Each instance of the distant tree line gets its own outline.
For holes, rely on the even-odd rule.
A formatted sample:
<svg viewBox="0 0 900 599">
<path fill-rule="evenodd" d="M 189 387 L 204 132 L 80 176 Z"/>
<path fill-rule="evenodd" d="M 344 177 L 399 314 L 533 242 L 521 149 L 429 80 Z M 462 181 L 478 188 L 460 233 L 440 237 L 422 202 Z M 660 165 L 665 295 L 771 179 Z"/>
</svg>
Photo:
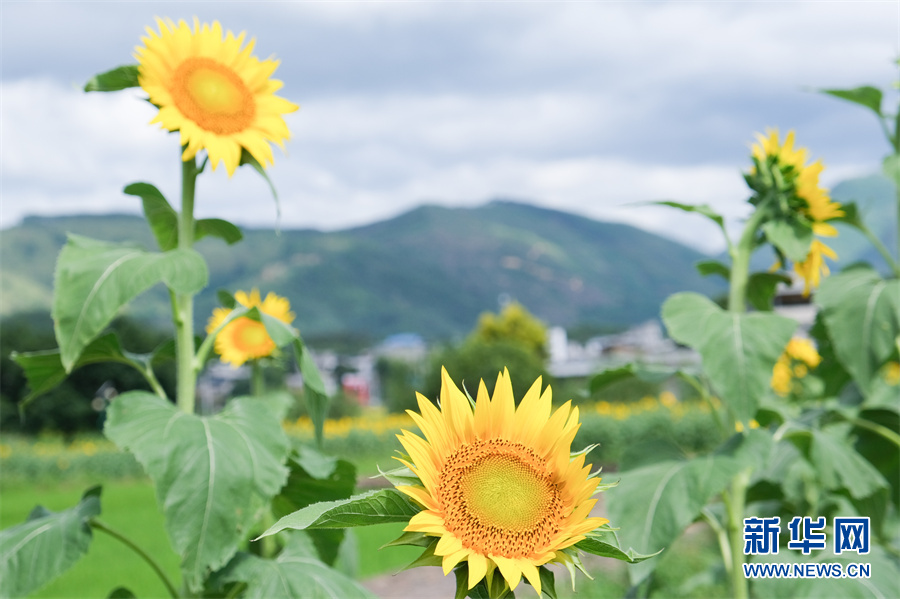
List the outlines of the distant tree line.
<svg viewBox="0 0 900 599">
<path fill-rule="evenodd" d="M 51 391 L 34 399 L 25 410 L 23 419 L 19 413 L 19 404 L 30 392 L 22 370 L 10 357 L 11 352 L 25 352 L 56 349 L 56 344 L 51 317 L 47 312 L 18 313 L 0 321 L 0 430 L 7 432 L 37 433 L 44 430 L 51 430 L 70 435 L 80 431 L 99 430 L 102 426 L 104 399 L 119 390 L 150 389 L 143 377 L 130 367 L 121 364 L 105 363 L 86 366 L 75 371 L 61 384 Z M 126 317 L 119 317 L 110 328 L 117 334 L 124 349 L 134 353 L 149 353 L 167 339 L 166 333 L 141 321 Z M 174 393 L 174 365 L 164 365 L 156 370 L 157 378 L 170 396 Z"/>
</svg>

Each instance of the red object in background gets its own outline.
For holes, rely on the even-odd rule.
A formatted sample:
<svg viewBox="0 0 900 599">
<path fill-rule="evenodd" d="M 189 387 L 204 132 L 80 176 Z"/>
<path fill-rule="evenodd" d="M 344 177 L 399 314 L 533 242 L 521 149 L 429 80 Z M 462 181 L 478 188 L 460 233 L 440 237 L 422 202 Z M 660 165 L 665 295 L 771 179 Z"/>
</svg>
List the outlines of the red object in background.
<svg viewBox="0 0 900 599">
<path fill-rule="evenodd" d="M 368 382 L 362 376 L 351 374 L 345 374 L 341 380 L 342 391 L 346 394 L 355 397 L 358 402 L 361 406 L 365 406 L 369 405 L 370 395 L 370 390 Z"/>
</svg>

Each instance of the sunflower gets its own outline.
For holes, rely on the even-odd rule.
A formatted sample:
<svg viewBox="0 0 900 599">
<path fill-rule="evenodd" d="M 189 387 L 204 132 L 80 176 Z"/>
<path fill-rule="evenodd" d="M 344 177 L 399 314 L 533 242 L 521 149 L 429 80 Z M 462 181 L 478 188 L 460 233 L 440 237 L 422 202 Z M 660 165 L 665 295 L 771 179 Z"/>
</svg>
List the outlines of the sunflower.
<svg viewBox="0 0 900 599">
<path fill-rule="evenodd" d="M 817 367 L 821 361 L 821 357 L 812 342 L 807 339 L 798 337 L 791 339 L 784 352 L 779 358 L 774 367 L 771 382 L 772 387 L 780 396 L 787 396 L 792 388 L 792 380 L 806 377 L 809 369 Z"/>
<path fill-rule="evenodd" d="M 825 261 L 825 256 L 835 261 L 837 257 L 836 253 L 829 247 L 817 239 L 814 239 L 811 244 L 809 252 L 805 260 L 801 262 L 796 262 L 793 267 L 796 274 L 800 276 L 804 281 L 804 288 L 803 295 L 808 296 L 812 288 L 818 287 L 822 277 L 829 275 L 830 271 Z"/>
<path fill-rule="evenodd" d="M 213 169 L 222 161 L 230 176 L 240 164 L 242 147 L 262 165 L 274 162 L 269 141 L 283 147 L 283 142 L 291 135 L 281 115 L 297 110 L 298 106 L 273 94 L 283 85 L 280 81 L 269 78 L 280 62 L 276 60 L 260 60 L 250 54 L 256 41 L 252 40 L 243 48 L 245 32 L 236 37 L 229 31 L 225 37 L 219 22 L 201 25 L 195 18 L 193 30 L 182 20 L 176 25 L 170 20 L 157 19 L 159 34 L 147 27 L 148 36 L 142 38 L 144 46 L 137 46 L 135 57 L 139 63 L 139 84 L 148 93 L 150 102 L 159 107 L 159 112 L 152 121 L 171 131 L 179 131 L 184 150 L 182 160 L 191 160 L 201 148 L 206 150 Z"/>
<path fill-rule="evenodd" d="M 589 476 L 590 465 L 585 466 L 585 454 L 570 457 L 570 445 L 579 426 L 578 409 L 568 402 L 551 414 L 551 388 L 541 393 L 541 378 L 537 379 L 516 409 L 509 373 L 505 370 L 499 375 L 492 399 L 488 395 L 484 382 L 480 382 L 474 408 L 442 368 L 442 384 L 439 409 L 418 393 L 420 413 L 408 412 L 424 434 L 424 439 L 405 430 L 398 437 L 409 456 L 409 461 L 399 458 L 419 479 L 422 485 L 400 486 L 400 490 L 424 508 L 412 518 L 405 530 L 438 537 L 433 553 L 441 558 L 445 575 L 461 562 L 467 562 L 469 590 L 486 577 L 489 584 L 497 569 L 510 589 L 515 589 L 523 575 L 540 595 L 541 589 L 539 567 L 552 561 L 565 562 L 571 559 L 564 551 L 609 520 L 588 516 L 597 499 L 590 499 L 601 479 Z"/>
<path fill-rule="evenodd" d="M 794 148 L 795 134 L 793 130 L 788 132 L 783 143 L 780 142 L 778 128 L 767 130 L 768 137 L 757 133 L 758 143 L 752 146 L 752 155 L 759 164 L 771 162 L 774 168 L 778 168 L 782 177 L 792 185 L 794 193 L 802 202 L 797 208 L 799 212 L 809 219 L 816 235 L 833 236 L 838 234 L 834 227 L 824 222 L 844 215 L 839 203 L 831 201 L 828 191 L 819 185 L 819 176 L 825 168 L 821 160 L 806 165 L 808 152 L 806 148 Z"/>
<path fill-rule="evenodd" d="M 269 335 L 262 323 L 242 315 L 228 323 L 219 332 L 215 341 L 215 350 L 221 356 L 221 361 L 230 363 L 235 367 L 241 366 L 248 360 L 269 356 L 275 351 L 276 345 Z M 236 292 L 234 298 L 240 304 L 248 308 L 258 307 L 260 311 L 276 318 L 287 324 L 291 324 L 296 316 L 290 311 L 289 300 L 270 292 L 263 301 L 258 290 L 254 288 L 249 294 L 243 291 Z M 215 308 L 206 328 L 207 334 L 211 334 L 222 325 L 233 310 L 226 308 Z"/>
</svg>

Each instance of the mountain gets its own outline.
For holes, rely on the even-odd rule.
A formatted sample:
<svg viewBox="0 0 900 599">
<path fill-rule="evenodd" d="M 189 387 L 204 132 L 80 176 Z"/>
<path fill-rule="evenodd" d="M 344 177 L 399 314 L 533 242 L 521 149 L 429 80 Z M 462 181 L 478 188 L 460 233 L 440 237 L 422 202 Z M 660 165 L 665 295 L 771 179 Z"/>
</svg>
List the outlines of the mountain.
<svg viewBox="0 0 900 599">
<path fill-rule="evenodd" d="M 459 336 L 471 329 L 482 311 L 496 310 L 501 296 L 516 299 L 548 324 L 567 326 L 578 324 L 622 326 L 658 317 L 660 303 L 673 291 L 692 290 L 714 295 L 723 289 L 714 281 L 701 279 L 692 264 L 707 257 L 695 250 L 630 226 L 596 221 L 581 216 L 510 201 L 494 201 L 476 208 L 450 208 L 427 205 L 373 225 L 332 232 L 312 230 L 245 230 L 245 240 L 231 247 L 216 239 L 203 239 L 197 246 L 210 263 L 210 286 L 197 298 L 196 326 L 202 327 L 216 303 L 215 290 L 258 288 L 287 296 L 297 317 L 295 324 L 307 336 L 361 333 L 376 338 L 402 331 L 417 332 L 430 339 Z M 1 310 L 4 315 L 49 307 L 54 260 L 68 232 L 109 240 L 133 242 L 148 248 L 155 247 L 148 227 L 140 217 L 112 215 L 104 216 L 29 217 L 20 225 L 4 231 L 0 240 L 3 262 L 0 278 Z M 168 298 L 160 286 L 129 308 L 132 315 L 153 320 L 168 318 Z"/>
</svg>

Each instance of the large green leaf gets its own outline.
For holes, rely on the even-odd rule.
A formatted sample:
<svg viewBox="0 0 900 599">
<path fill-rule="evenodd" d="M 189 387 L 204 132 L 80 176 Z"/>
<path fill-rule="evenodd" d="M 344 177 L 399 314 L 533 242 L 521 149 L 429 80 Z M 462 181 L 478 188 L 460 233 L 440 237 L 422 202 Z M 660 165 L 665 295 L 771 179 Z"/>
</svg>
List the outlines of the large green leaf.
<svg viewBox="0 0 900 599">
<path fill-rule="evenodd" d="M 816 470 L 817 478 L 826 489 L 845 488 L 854 499 L 866 498 L 888 487 L 888 483 L 879 472 L 844 439 L 832 435 L 825 431 L 815 429 L 810 431 L 811 443 L 800 448 L 808 451 L 809 460 Z"/>
<path fill-rule="evenodd" d="M 30 391 L 20 403 L 20 409 L 24 409 L 33 399 L 55 388 L 65 380 L 67 374 L 60 357 L 59 349 L 35 352 L 21 353 L 12 352 L 11 357 L 22 369 L 29 385 Z M 108 333 L 97 338 L 86 347 L 73 365 L 73 370 L 89 364 L 105 362 L 116 362 L 129 365 L 144 373 L 148 357 L 131 354 L 122 349 L 117 336 L 113 333 Z"/>
<path fill-rule="evenodd" d="M 789 341 L 797 323 L 793 320 L 770 313 L 756 313 L 748 314 L 724 311 L 706 297 L 695 293 L 678 293 L 668 298 L 662 308 L 662 317 L 672 338 L 676 341 L 696 349 L 702 357 L 704 369 L 716 390 L 737 419 L 746 422 L 754 417 L 760 397 L 768 391 L 774 365 Z"/>
<path fill-rule="evenodd" d="M 202 417 L 181 412 L 168 402 L 145 392 L 130 392 L 117 397 L 109 408 L 105 432 L 117 445 L 132 452 L 155 483 L 158 499 L 166 518 L 166 527 L 175 551 L 182 555 L 183 576 L 190 589 L 199 591 L 208 569 L 220 568 L 233 556 L 261 509 L 281 488 L 288 474 L 283 463 L 289 452 L 289 443 L 273 413 L 250 397 L 231 400 L 223 411 L 211 417 Z"/>
<path fill-rule="evenodd" d="M 84 87 L 84 92 L 106 92 L 117 91 L 133 87 L 137 87 L 140 85 L 138 79 L 139 69 L 138 65 L 124 65 L 94 76 L 88 81 Z"/>
<path fill-rule="evenodd" d="M 208 273 L 204 259 L 194 250 L 178 249 L 163 253 L 151 253 L 130 245 L 102 242 L 71 234 L 57 261 L 54 299 L 52 313 L 63 366 L 70 372 L 82 351 L 111 322 L 118 310 L 138 295 L 161 281 L 177 293 L 195 293 L 206 286 Z"/>
<path fill-rule="evenodd" d="M 265 559 L 246 553 L 240 553 L 217 577 L 221 583 L 244 582 L 248 586 L 241 596 L 245 599 L 293 599 L 301 597 L 305 599 L 338 599 L 375 598 L 372 594 L 355 581 L 338 571 L 329 567 L 318 559 L 312 543 L 306 534 L 295 532 L 276 559 Z"/>
<path fill-rule="evenodd" d="M 815 302 L 821 309 L 836 356 L 866 395 L 879 369 L 895 350 L 897 337 L 900 332 L 900 280 L 885 280 L 875 271 L 866 267 L 850 269 L 824 280 L 815 297 Z"/>
<path fill-rule="evenodd" d="M 620 483 L 615 492 L 607 495 L 610 523 L 619 528 L 618 535 L 624 543 L 642 552 L 655 552 L 670 546 L 681 534 L 684 529 L 697 519 L 703 508 L 711 498 L 723 490 L 735 473 L 739 462 L 732 457 L 711 455 L 686 461 L 668 461 L 621 473 Z M 633 564 L 628 570 L 633 581 L 641 580 L 653 569 L 652 563 Z"/>
<path fill-rule="evenodd" d="M 420 511 L 400 492 L 394 489 L 384 489 L 365 493 L 342 500 L 316 503 L 283 517 L 259 538 L 272 535 L 286 529 L 343 528 L 393 522 L 404 522 Z"/>
<path fill-rule="evenodd" d="M 92 538 L 89 519 L 100 514 L 100 486 L 88 490 L 77 505 L 64 511 L 55 513 L 40 507 L 34 509 L 26 522 L 0 531 L 0 598 L 25 596 L 57 577 L 70 567 L 87 552 Z"/>
</svg>

